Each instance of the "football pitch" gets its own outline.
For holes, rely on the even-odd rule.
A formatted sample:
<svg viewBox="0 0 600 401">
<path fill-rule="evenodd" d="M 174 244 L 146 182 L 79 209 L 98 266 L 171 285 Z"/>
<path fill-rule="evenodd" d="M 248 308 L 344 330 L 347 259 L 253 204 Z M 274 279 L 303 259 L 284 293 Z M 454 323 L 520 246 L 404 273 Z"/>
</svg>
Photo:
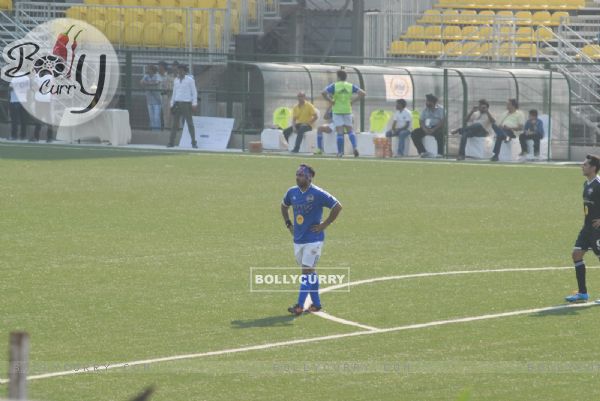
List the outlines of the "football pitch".
<svg viewBox="0 0 600 401">
<path fill-rule="evenodd" d="M 583 221 L 581 192 L 584 178 L 579 167 L 544 164 L 459 163 L 442 161 L 351 159 L 235 154 L 216 154 L 2 143 L 0 147 L 0 237 L 0 341 L 0 397 L 6 396 L 8 332 L 25 329 L 31 337 L 29 398 L 40 401 L 125 401 L 150 385 L 156 389 L 152 401 L 229 400 L 463 400 L 591 400 L 600 399 L 600 304 L 564 307 L 564 297 L 577 288 L 569 253 Z M 344 207 L 337 221 L 328 228 L 319 266 L 350 270 L 352 284 L 347 292 L 323 291 L 324 314 L 292 317 L 285 309 L 296 302 L 296 292 L 250 292 L 250 268 L 294 266 L 292 241 L 279 212 L 285 190 L 295 184 L 295 169 L 304 161 L 316 169 L 315 183 L 335 195 Z M 592 299 L 600 299 L 600 271 L 594 255 L 588 254 L 588 285 Z"/>
</svg>

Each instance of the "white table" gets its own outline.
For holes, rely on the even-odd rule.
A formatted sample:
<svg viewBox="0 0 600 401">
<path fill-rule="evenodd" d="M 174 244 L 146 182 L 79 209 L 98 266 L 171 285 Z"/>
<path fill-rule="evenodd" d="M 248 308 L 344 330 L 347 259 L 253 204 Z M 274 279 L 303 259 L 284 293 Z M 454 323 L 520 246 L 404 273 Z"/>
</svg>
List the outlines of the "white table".
<svg viewBox="0 0 600 401">
<path fill-rule="evenodd" d="M 127 145 L 131 140 L 131 129 L 129 121 L 129 114 L 127 110 L 115 109 L 107 109 L 101 112 L 93 119 L 78 125 L 72 126 L 67 122 L 72 118 L 68 108 L 66 109 L 59 126 L 56 139 L 70 143 L 74 143 L 80 140 L 88 140 L 98 138 L 103 142 L 109 142 L 114 146 Z"/>
</svg>

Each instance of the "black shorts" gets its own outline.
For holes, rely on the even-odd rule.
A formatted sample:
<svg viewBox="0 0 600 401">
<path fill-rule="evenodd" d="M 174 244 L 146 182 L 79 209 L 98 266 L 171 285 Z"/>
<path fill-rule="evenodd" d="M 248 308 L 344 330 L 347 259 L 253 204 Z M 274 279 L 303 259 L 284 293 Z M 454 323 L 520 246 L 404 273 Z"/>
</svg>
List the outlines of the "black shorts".
<svg viewBox="0 0 600 401">
<path fill-rule="evenodd" d="M 574 247 L 576 249 L 580 249 L 584 251 L 592 250 L 596 255 L 600 257 L 600 230 L 594 229 L 593 227 L 583 226 L 576 240 Z"/>
</svg>

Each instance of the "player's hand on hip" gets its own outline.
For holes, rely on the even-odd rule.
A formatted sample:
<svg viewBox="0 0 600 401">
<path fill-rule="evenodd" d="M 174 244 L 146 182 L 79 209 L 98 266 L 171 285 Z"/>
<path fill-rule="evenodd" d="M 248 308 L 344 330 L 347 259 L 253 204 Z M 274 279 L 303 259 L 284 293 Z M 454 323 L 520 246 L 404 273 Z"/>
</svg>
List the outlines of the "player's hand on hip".
<svg viewBox="0 0 600 401">
<path fill-rule="evenodd" d="M 600 228 L 600 219 L 594 219 L 593 218 L 592 223 L 593 228 L 598 229 Z"/>
<path fill-rule="evenodd" d="M 326 229 L 326 225 L 321 223 L 321 224 L 311 226 L 311 232 L 315 232 L 316 233 L 321 232 Z"/>
</svg>

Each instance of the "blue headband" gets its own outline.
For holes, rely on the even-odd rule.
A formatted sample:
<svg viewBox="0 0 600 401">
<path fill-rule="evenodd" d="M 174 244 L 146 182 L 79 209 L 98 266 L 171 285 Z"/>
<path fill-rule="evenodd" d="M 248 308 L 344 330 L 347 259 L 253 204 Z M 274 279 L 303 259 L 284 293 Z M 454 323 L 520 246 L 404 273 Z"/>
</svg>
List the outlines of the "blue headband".
<svg viewBox="0 0 600 401">
<path fill-rule="evenodd" d="M 304 175 L 307 179 L 311 180 L 312 179 L 312 175 L 308 166 L 304 165 L 300 165 L 296 173 L 296 174 L 300 174 Z"/>
</svg>

